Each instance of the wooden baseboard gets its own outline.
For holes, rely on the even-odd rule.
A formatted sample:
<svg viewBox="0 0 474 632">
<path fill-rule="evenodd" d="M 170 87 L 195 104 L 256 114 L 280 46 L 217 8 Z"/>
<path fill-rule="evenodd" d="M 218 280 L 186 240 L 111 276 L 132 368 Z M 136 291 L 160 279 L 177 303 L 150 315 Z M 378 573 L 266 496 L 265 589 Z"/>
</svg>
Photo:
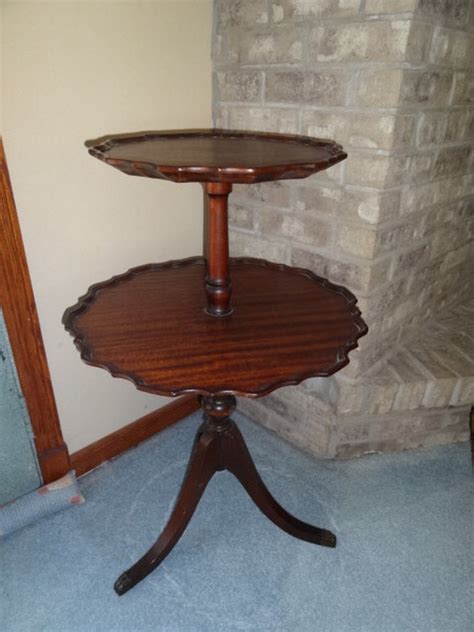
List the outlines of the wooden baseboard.
<svg viewBox="0 0 474 632">
<path fill-rule="evenodd" d="M 116 456 L 182 419 L 200 408 L 198 396 L 194 395 L 186 395 L 143 417 L 85 447 L 71 455 L 71 467 L 76 470 L 76 475 L 80 476 L 98 466 L 102 463 Z"/>
</svg>

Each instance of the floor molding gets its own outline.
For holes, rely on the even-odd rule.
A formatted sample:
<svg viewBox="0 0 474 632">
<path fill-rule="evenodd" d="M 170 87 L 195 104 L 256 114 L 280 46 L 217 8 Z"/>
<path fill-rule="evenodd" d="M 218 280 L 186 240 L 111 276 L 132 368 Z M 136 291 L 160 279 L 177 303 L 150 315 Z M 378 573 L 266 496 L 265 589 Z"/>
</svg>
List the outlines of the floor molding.
<svg viewBox="0 0 474 632">
<path fill-rule="evenodd" d="M 118 455 L 177 422 L 200 408 L 198 396 L 194 395 L 186 395 L 172 402 L 81 449 L 71 455 L 71 466 L 76 471 L 76 475 L 80 476 L 95 468 L 104 462 Z"/>
</svg>

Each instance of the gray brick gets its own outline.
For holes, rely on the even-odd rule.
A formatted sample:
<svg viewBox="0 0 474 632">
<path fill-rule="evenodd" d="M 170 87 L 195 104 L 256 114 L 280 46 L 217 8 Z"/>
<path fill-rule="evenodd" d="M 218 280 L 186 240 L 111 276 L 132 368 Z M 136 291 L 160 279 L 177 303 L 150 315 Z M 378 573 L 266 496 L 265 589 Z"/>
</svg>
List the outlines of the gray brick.
<svg viewBox="0 0 474 632">
<path fill-rule="evenodd" d="M 454 86 L 452 100 L 452 105 L 468 105 L 474 103 L 474 74 L 471 72 L 460 72 L 454 74 Z"/>
<path fill-rule="evenodd" d="M 418 382 L 407 382 L 400 385 L 396 398 L 393 405 L 393 410 L 414 410 L 419 408 L 423 400 L 426 388 L 426 381 L 420 381 Z"/>
<path fill-rule="evenodd" d="M 433 343 L 433 352 L 441 362 L 460 376 L 468 376 L 473 375 L 474 359 L 470 359 L 470 353 L 469 349 L 465 349 L 467 352 L 467 356 L 453 344 L 450 336 L 439 339 L 439 336 L 435 334 L 436 337 L 432 337 Z"/>
<path fill-rule="evenodd" d="M 347 79 L 342 72 L 311 72 L 280 70 L 266 72 L 265 98 L 266 102 L 275 102 L 320 105 L 344 105 L 345 97 L 347 86 Z"/>
<path fill-rule="evenodd" d="M 469 112 L 466 110 L 457 110 L 448 112 L 447 117 L 447 124 L 444 141 L 449 142 L 461 142 L 469 137 L 466 132 L 467 122 Z"/>
<path fill-rule="evenodd" d="M 318 184 L 325 184 L 323 185 L 331 184 L 335 185 L 341 184 L 343 179 L 342 175 L 344 172 L 345 166 L 345 162 L 341 162 L 330 168 L 319 172 L 312 176 L 311 177 L 310 182 Z"/>
<path fill-rule="evenodd" d="M 265 398 L 265 406 L 259 401 L 243 398 L 239 404 L 239 408 L 245 413 L 249 415 L 262 425 L 268 428 L 298 447 L 319 457 L 332 457 L 334 449 L 332 443 L 333 434 L 331 420 L 326 415 L 318 416 L 316 407 L 311 418 L 306 410 L 286 404 L 281 397 L 273 394 Z"/>
<path fill-rule="evenodd" d="M 314 393 L 318 399 L 327 404 L 328 408 L 331 412 L 335 403 L 336 403 L 339 396 L 339 391 L 334 376 L 328 377 L 320 377 L 310 378 L 302 383 L 302 386 L 311 393 Z"/>
<path fill-rule="evenodd" d="M 385 414 L 391 411 L 400 386 L 392 379 L 389 381 L 383 381 L 379 375 L 374 379 L 369 379 L 368 394 L 366 410 L 368 414 L 375 415 Z M 374 437 L 373 422 L 370 423 L 371 431 L 371 436 Z"/>
<path fill-rule="evenodd" d="M 416 21 L 410 21 L 410 28 L 408 36 L 408 40 L 405 53 L 404 60 L 413 64 L 420 64 L 428 60 L 430 49 L 430 43 L 432 39 L 432 33 L 433 27 L 429 24 Z"/>
<path fill-rule="evenodd" d="M 438 199 L 439 185 L 436 183 L 430 182 L 422 185 L 413 185 L 408 187 L 403 191 L 400 208 L 401 214 L 416 212 L 431 207 Z"/>
<path fill-rule="evenodd" d="M 310 415 L 317 413 L 318 416 L 327 416 L 326 424 L 332 424 L 332 408 L 314 394 L 304 389 L 302 385 L 288 386 L 279 389 L 274 393 L 275 399 L 282 401 L 288 406 L 293 406 L 299 409 L 302 413 L 306 413 Z"/>
<path fill-rule="evenodd" d="M 426 150 L 414 155 L 411 159 L 411 173 L 412 177 L 411 180 L 415 183 L 419 185 L 425 182 L 432 180 L 435 165 L 437 158 L 437 153 L 431 150 Z"/>
<path fill-rule="evenodd" d="M 347 184 L 356 184 L 381 189 L 402 184 L 410 179 L 409 164 L 410 158 L 403 156 L 371 153 L 353 150 L 346 161 L 346 167 L 345 178 Z"/>
<path fill-rule="evenodd" d="M 470 165 L 470 158 L 472 149 L 471 145 L 466 147 L 448 148 L 441 149 L 433 166 L 432 178 L 446 177 L 466 173 Z"/>
<path fill-rule="evenodd" d="M 377 14 L 390 13 L 398 13 L 413 12 L 416 8 L 417 4 L 417 0 L 366 0 L 364 9 L 366 13 L 373 13 Z"/>
<path fill-rule="evenodd" d="M 310 59 L 317 62 L 378 61 L 403 61 L 405 58 L 410 30 L 410 20 L 392 21 L 379 21 L 351 22 L 340 23 L 333 25 L 326 24 L 313 29 L 310 36 Z"/>
<path fill-rule="evenodd" d="M 446 378 L 444 379 L 438 379 L 434 381 L 430 381 L 427 386 L 421 405 L 426 408 L 434 408 L 447 407 L 450 402 L 456 382 L 456 379 L 452 378 Z"/>
<path fill-rule="evenodd" d="M 257 224 L 259 232 L 266 235 L 289 238 L 292 242 L 307 243 L 313 246 L 327 246 L 331 243 L 332 237 L 332 228 L 330 224 L 309 213 L 289 213 L 263 208 L 257 216 Z"/>
<path fill-rule="evenodd" d="M 425 414 L 420 413 L 414 416 L 412 425 L 406 439 L 409 448 L 429 447 L 441 444 L 467 440 L 469 435 L 468 408 L 457 407 L 457 408 L 440 412 L 434 412 L 430 411 Z"/>
<path fill-rule="evenodd" d="M 329 258 L 318 253 L 306 250 L 300 247 L 292 247 L 291 262 L 295 266 L 309 269 L 337 284 L 343 285 L 354 291 L 360 290 L 367 291 L 376 285 L 374 278 L 377 268 L 364 261 L 343 261 Z"/>
<path fill-rule="evenodd" d="M 393 133 L 393 139 L 391 147 L 397 149 L 404 147 L 407 147 L 414 144 L 415 126 L 415 117 L 412 115 L 399 115 L 395 117 L 395 121 Z"/>
<path fill-rule="evenodd" d="M 293 210 L 312 212 L 319 212 L 326 215 L 338 213 L 342 205 L 347 202 L 345 192 L 343 188 L 339 186 L 326 186 L 322 185 L 316 186 L 300 186 L 297 190 L 297 200 Z"/>
<path fill-rule="evenodd" d="M 451 401 L 449 402 L 451 406 L 467 405 L 471 406 L 474 405 L 474 375 L 469 375 L 471 376 L 464 377 L 460 382 L 457 389 L 453 393 Z"/>
<path fill-rule="evenodd" d="M 400 96 L 402 89 L 406 94 L 405 101 L 415 100 L 414 94 L 417 88 L 413 86 L 414 79 L 411 79 L 409 88 L 404 88 L 405 76 L 406 72 L 400 68 L 388 68 L 368 68 L 360 70 L 357 77 L 357 85 L 353 97 L 353 104 L 358 106 L 367 107 L 397 107 L 400 102 Z M 446 97 L 450 92 L 446 91 Z"/>
<path fill-rule="evenodd" d="M 461 247 L 459 247 L 447 253 L 441 266 L 441 272 L 444 272 L 467 261 L 467 260 L 472 259 L 473 251 L 473 246 L 470 242 Z"/>
<path fill-rule="evenodd" d="M 336 407 L 336 413 L 339 415 L 343 415 L 348 414 L 353 415 L 356 413 L 365 409 L 365 402 L 367 395 L 367 385 L 356 381 L 346 379 L 339 373 L 337 376 L 337 381 L 339 389 L 339 398 Z"/>
<path fill-rule="evenodd" d="M 342 144 L 345 148 L 352 147 L 382 149 L 388 149 L 404 146 L 411 144 L 414 127 L 414 117 L 410 116 L 390 114 L 382 114 L 371 112 L 337 112 L 333 110 L 309 110 L 303 112 L 302 121 L 302 132 L 309 135 L 324 138 L 331 138 Z"/>
<path fill-rule="evenodd" d="M 263 205 L 267 206 L 288 207 L 290 203 L 291 185 L 281 181 L 269 182 L 258 183 L 251 186 L 238 184 L 234 186 L 232 197 L 234 199 L 242 199 L 247 201 L 251 201 L 256 208 L 261 209 Z"/>
<path fill-rule="evenodd" d="M 433 34 L 430 52 L 430 63 L 447 66 L 454 68 L 470 67 L 472 64 L 472 34 L 467 32 L 457 31 L 440 27 L 436 27 Z"/>
<path fill-rule="evenodd" d="M 310 136 L 322 138 L 330 138 L 346 147 L 348 139 L 349 127 L 349 115 L 345 112 L 339 112 L 332 110 L 325 111 L 317 110 L 309 110 L 302 113 L 302 133 Z"/>
<path fill-rule="evenodd" d="M 244 64 L 257 64 L 290 63 L 300 62 L 303 57 L 302 31 L 298 28 L 291 26 L 282 26 L 271 33 L 267 32 L 257 32 L 249 31 L 240 33 L 239 44 L 239 61 Z"/>
<path fill-rule="evenodd" d="M 370 153 L 364 153 L 353 151 L 349 156 L 346 162 L 345 180 L 347 184 L 356 184 L 376 188 L 383 189 L 387 180 L 390 168 L 390 157 L 387 155 L 381 155 Z"/>
<path fill-rule="evenodd" d="M 337 426 L 337 436 L 339 445 L 350 445 L 367 440 L 369 435 L 369 426 L 366 419 L 355 418 L 351 416 L 346 416 Z"/>
<path fill-rule="evenodd" d="M 417 266 L 422 265 L 429 260 L 429 245 L 424 243 L 404 252 L 395 255 L 392 260 L 392 264 L 390 274 L 390 278 L 394 278 L 400 275 L 405 275 Z"/>
<path fill-rule="evenodd" d="M 471 109 L 466 112 L 465 128 L 464 133 L 464 139 L 467 140 L 471 139 L 471 141 L 474 137 L 474 110 Z"/>
<path fill-rule="evenodd" d="M 258 257 L 277 262 L 286 262 L 288 258 L 288 245 L 272 240 L 268 240 L 262 237 L 240 232 L 234 229 L 230 231 L 230 250 L 231 256 L 243 256 Z"/>
<path fill-rule="evenodd" d="M 214 127 L 219 128 L 229 128 L 228 120 L 229 120 L 227 108 L 219 104 L 214 104 L 213 109 L 213 123 Z"/>
<path fill-rule="evenodd" d="M 408 420 L 392 414 L 379 417 L 375 417 L 371 420 L 370 429 L 370 441 L 374 444 L 378 443 L 379 445 L 386 441 L 390 442 L 404 440 L 407 432 L 406 426 Z"/>
<path fill-rule="evenodd" d="M 472 192 L 474 161 L 467 141 L 474 136 L 474 116 L 469 108 L 474 100 L 472 45 L 467 30 L 467 0 L 303 0 L 240 1 L 216 3 L 218 32 L 213 54 L 216 73 L 215 121 L 227 127 L 306 134 L 336 139 L 349 149 L 349 159 L 304 181 L 235 187 L 230 210 L 232 254 L 259 256 L 308 268 L 354 290 L 371 331 L 351 355 L 351 363 L 333 378 L 298 389 L 285 389 L 260 402 L 244 400 L 245 405 L 260 415 L 262 423 L 299 446 L 321 456 L 347 456 L 374 451 L 398 450 L 458 440 L 467 434 L 460 404 L 474 398 L 474 371 L 466 351 L 474 342 L 470 316 L 441 324 L 435 318 L 468 289 L 470 270 L 468 241 L 474 239 L 469 196 Z M 400 340 L 410 340 L 410 352 L 397 346 Z M 363 374 L 375 363 L 371 375 Z"/>
<path fill-rule="evenodd" d="M 256 24 L 267 24 L 269 20 L 267 5 L 267 0 L 233 0 L 229 2 L 229 0 L 215 0 L 215 7 L 214 12 L 218 19 L 217 24 L 218 28 L 222 28 L 232 26 L 252 26 Z"/>
<path fill-rule="evenodd" d="M 243 228 L 249 230 L 254 229 L 255 223 L 255 209 L 244 206 L 231 202 L 229 206 L 229 222 L 230 226 L 234 227 Z"/>
<path fill-rule="evenodd" d="M 396 187 L 408 182 L 410 179 L 410 170 L 411 156 L 392 154 L 389 159 L 389 169 L 385 181 L 387 188 Z"/>
<path fill-rule="evenodd" d="M 250 71 L 224 71 L 216 73 L 216 90 L 215 99 L 222 101 L 258 101 L 262 91 L 263 77 L 260 71 Z"/>
<path fill-rule="evenodd" d="M 445 111 L 430 111 L 420 113 L 417 124 L 417 144 L 420 146 L 436 144 L 440 144 L 445 140 L 447 123 L 447 115 Z"/>
<path fill-rule="evenodd" d="M 301 0 L 272 0 L 272 13 L 274 23 L 279 23 L 290 20 L 304 22 L 310 19 L 325 17 L 349 17 L 358 13 L 360 0 L 319 0 L 315 1 Z"/>
<path fill-rule="evenodd" d="M 347 188 L 346 195 L 348 208 L 353 208 L 361 219 L 371 224 L 377 224 L 389 220 L 393 220 L 399 215 L 400 209 L 400 191 L 394 191 L 383 193 L 370 192 L 355 190 Z"/>
<path fill-rule="evenodd" d="M 469 12 L 469 0 L 419 0 L 417 8 L 417 13 L 424 18 L 434 19 L 444 23 L 459 26 L 466 24 Z"/>
<path fill-rule="evenodd" d="M 228 118 L 230 128 L 236 129 L 288 133 L 293 134 L 297 133 L 299 125 L 299 117 L 297 109 L 270 107 L 234 106 L 228 108 L 229 114 Z"/>
<path fill-rule="evenodd" d="M 422 344 L 418 344 L 411 347 L 410 353 L 420 365 L 424 366 L 424 371 L 432 377 L 436 379 L 457 378 L 457 374 L 444 364 L 442 362 L 439 358 L 433 354 L 429 348 L 425 348 Z"/>
<path fill-rule="evenodd" d="M 453 77 L 452 73 L 444 71 L 420 70 L 405 70 L 403 77 L 403 81 L 401 85 L 400 98 L 401 103 L 406 105 L 410 104 L 413 105 L 420 104 L 434 106 L 440 106 L 447 105 L 449 99 Z"/>
<path fill-rule="evenodd" d="M 377 247 L 377 234 L 373 229 L 348 225 L 342 225 L 339 229 L 337 242 L 344 252 L 370 259 L 374 257 Z"/>
<path fill-rule="evenodd" d="M 266 64 L 296 63 L 301 61 L 303 55 L 302 32 L 299 27 L 289 26 L 281 26 L 273 32 L 263 29 L 263 30 L 248 28 L 243 29 L 237 28 L 230 28 L 223 30 L 217 35 L 213 52 L 213 56 L 217 64 L 241 64 L 245 65 Z"/>
</svg>

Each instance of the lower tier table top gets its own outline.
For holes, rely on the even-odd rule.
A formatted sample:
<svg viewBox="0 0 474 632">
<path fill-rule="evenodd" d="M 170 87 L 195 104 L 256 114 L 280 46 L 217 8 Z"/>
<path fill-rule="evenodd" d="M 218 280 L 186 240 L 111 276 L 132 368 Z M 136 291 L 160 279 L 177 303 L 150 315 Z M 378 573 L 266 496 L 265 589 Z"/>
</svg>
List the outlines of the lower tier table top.
<svg viewBox="0 0 474 632">
<path fill-rule="evenodd" d="M 258 259 L 236 258 L 230 260 L 233 313 L 223 317 L 214 317 L 205 312 L 206 300 L 205 288 L 206 262 L 201 256 L 189 259 L 142 266 L 91 287 L 86 295 L 63 315 L 66 329 L 72 334 L 85 362 L 108 370 L 112 375 L 129 379 L 141 390 L 171 396 L 194 392 L 209 395 L 228 393 L 249 396 L 262 396 L 281 386 L 296 384 L 309 377 L 330 375 L 348 363 L 348 352 L 357 346 L 357 340 L 368 331 L 356 305 L 356 299 L 349 291 L 307 271 Z"/>
</svg>

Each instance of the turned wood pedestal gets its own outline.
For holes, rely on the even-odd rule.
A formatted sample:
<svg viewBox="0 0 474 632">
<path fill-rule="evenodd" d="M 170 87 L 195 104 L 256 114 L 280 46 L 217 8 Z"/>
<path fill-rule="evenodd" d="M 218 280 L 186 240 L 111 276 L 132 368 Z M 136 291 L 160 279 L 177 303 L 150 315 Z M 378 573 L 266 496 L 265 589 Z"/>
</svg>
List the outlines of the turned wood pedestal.
<svg viewBox="0 0 474 632">
<path fill-rule="evenodd" d="M 348 352 L 357 346 L 357 341 L 367 330 L 353 296 L 347 289 L 333 284 L 309 271 L 253 258 L 229 258 L 227 207 L 233 184 L 306 177 L 346 158 L 340 146 L 330 141 L 296 136 L 217 130 L 194 130 L 174 132 L 153 132 L 107 137 L 86 143 L 92 155 L 128 174 L 165 179 L 177 182 L 202 182 L 208 197 L 208 242 L 206 256 L 142 266 L 91 287 L 76 305 L 65 311 L 64 323 L 86 363 L 107 369 L 112 375 L 129 379 L 140 389 L 165 396 L 199 393 L 205 420 L 198 430 L 187 471 L 176 504 L 165 528 L 149 551 L 116 581 L 115 590 L 121 595 L 149 574 L 164 559 L 181 537 L 213 473 L 226 469 L 236 476 L 260 510 L 275 524 L 296 538 L 334 548 L 337 539 L 332 532 L 304 523 L 284 510 L 269 492 L 258 473 L 239 430 L 230 417 L 236 406 L 235 396 L 261 397 L 280 387 L 298 383 L 309 377 L 330 375 L 348 363 Z"/>
</svg>

